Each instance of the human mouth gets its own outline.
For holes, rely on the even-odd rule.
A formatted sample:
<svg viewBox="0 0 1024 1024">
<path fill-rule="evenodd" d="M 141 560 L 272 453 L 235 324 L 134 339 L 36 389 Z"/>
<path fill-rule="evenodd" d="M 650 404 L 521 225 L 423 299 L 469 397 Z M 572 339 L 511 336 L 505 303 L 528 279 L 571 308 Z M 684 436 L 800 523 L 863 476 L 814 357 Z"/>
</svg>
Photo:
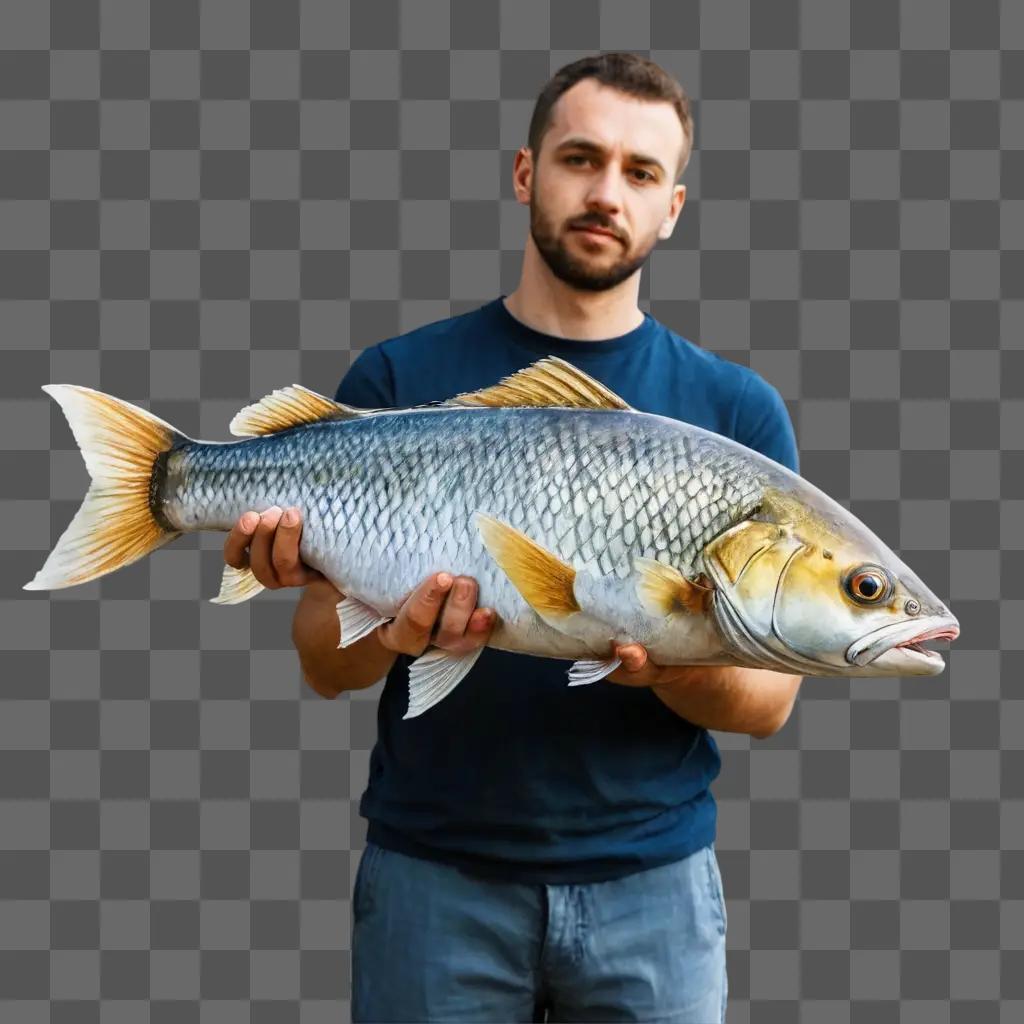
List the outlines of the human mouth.
<svg viewBox="0 0 1024 1024">
<path fill-rule="evenodd" d="M 592 226 L 584 226 L 580 227 L 573 227 L 573 231 L 581 232 L 589 236 L 597 238 L 605 238 L 617 240 L 617 236 L 613 233 L 605 229 Z"/>
</svg>

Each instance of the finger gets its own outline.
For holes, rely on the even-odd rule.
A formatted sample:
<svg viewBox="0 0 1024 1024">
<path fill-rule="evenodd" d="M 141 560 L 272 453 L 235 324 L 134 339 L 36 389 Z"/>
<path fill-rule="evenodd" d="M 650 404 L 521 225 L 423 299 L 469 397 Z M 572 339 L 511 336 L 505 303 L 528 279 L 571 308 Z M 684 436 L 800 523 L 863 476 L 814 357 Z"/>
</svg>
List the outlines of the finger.
<svg viewBox="0 0 1024 1024">
<path fill-rule="evenodd" d="M 644 668 L 647 662 L 647 653 L 645 648 L 640 644 L 616 645 L 616 652 L 622 663 L 622 667 L 628 672 L 639 672 Z"/>
<path fill-rule="evenodd" d="M 292 587 L 305 585 L 311 578 L 306 566 L 302 563 L 299 552 L 299 546 L 302 530 L 301 510 L 294 506 L 284 510 L 273 538 L 271 554 L 272 568 L 283 587 Z"/>
<path fill-rule="evenodd" d="M 402 606 L 394 620 L 377 631 L 383 645 L 399 652 L 418 655 L 426 649 L 446 595 L 454 581 L 449 573 L 439 573 L 427 578 L 417 587 Z"/>
<path fill-rule="evenodd" d="M 282 509 L 275 505 L 263 512 L 250 544 L 250 566 L 257 580 L 269 589 L 278 589 L 281 585 L 273 568 L 271 553 L 273 538 L 282 514 Z"/>
<path fill-rule="evenodd" d="M 471 617 L 468 628 L 469 632 L 479 635 L 484 639 L 493 629 L 496 622 L 496 614 L 492 608 L 476 608 Z"/>
<path fill-rule="evenodd" d="M 224 560 L 230 566 L 236 569 L 244 569 L 248 564 L 248 549 L 252 535 L 259 521 L 259 514 L 253 511 L 247 511 L 239 519 L 229 533 L 224 543 Z"/>
<path fill-rule="evenodd" d="M 471 617 L 476 606 L 478 587 L 474 578 L 460 575 L 454 581 L 440 614 L 438 631 L 434 641 L 435 646 L 445 648 L 458 643 L 463 640 Z"/>
<path fill-rule="evenodd" d="M 496 613 L 491 609 L 481 609 L 477 608 L 471 616 L 460 649 L 468 651 L 484 646 L 488 643 L 497 620 Z"/>
</svg>

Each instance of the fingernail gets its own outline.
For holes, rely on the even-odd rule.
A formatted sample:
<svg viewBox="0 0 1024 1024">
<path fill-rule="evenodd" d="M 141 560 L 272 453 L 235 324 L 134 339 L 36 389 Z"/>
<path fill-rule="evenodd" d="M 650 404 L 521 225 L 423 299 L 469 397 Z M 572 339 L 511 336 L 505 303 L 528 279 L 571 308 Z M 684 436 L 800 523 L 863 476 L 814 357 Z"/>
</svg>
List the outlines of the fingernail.
<svg viewBox="0 0 1024 1024">
<path fill-rule="evenodd" d="M 252 532 L 258 523 L 260 518 L 259 514 L 252 512 L 247 512 L 242 517 L 240 522 L 243 530 L 247 533 Z"/>
<path fill-rule="evenodd" d="M 292 526 L 296 524 L 298 520 L 298 514 L 296 508 L 289 508 L 284 513 L 282 519 L 283 524 L 287 526 Z"/>
<path fill-rule="evenodd" d="M 437 575 L 437 582 L 439 586 L 446 588 L 451 585 L 452 579 L 451 574 L 443 573 L 443 572 Z"/>
<path fill-rule="evenodd" d="M 274 513 L 280 513 L 281 511 L 280 506 L 274 505 L 267 509 L 262 513 L 261 518 L 266 517 L 270 517 Z"/>
</svg>

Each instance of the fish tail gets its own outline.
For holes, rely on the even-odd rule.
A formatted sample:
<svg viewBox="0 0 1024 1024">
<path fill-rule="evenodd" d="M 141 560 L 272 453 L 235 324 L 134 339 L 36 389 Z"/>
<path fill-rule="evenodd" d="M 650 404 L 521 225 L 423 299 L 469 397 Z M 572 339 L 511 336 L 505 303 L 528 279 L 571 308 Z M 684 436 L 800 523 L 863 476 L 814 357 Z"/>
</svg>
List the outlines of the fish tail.
<svg viewBox="0 0 1024 1024">
<path fill-rule="evenodd" d="M 153 501 L 159 480 L 158 465 L 163 454 L 188 438 L 150 412 L 85 386 L 52 384 L 42 387 L 61 407 L 82 454 L 92 483 L 79 509 L 36 576 L 22 588 L 28 590 L 58 589 L 86 583 L 138 560 L 181 534 L 156 511 Z"/>
</svg>

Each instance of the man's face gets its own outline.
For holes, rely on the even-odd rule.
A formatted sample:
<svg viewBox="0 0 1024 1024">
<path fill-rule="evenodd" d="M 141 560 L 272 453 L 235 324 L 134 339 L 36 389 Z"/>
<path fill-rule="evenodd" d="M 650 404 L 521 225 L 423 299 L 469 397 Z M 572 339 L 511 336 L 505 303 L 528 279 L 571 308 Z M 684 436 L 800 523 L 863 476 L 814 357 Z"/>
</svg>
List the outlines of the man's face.
<svg viewBox="0 0 1024 1024">
<path fill-rule="evenodd" d="M 559 279 L 578 290 L 603 291 L 619 284 L 638 270 L 660 238 L 668 238 L 685 199 L 685 187 L 673 185 L 685 137 L 678 117 L 671 103 L 639 100 L 586 78 L 563 93 L 553 108 L 551 122 L 534 159 L 529 199 L 531 236 L 544 261 Z"/>
</svg>

